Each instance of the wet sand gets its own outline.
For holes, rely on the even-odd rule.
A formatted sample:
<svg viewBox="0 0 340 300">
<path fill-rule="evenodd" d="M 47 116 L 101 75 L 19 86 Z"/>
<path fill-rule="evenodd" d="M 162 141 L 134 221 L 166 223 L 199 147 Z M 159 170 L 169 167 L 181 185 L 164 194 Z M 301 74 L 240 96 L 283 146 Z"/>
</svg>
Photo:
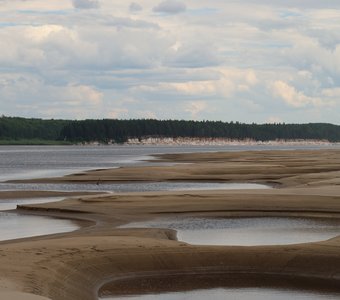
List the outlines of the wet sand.
<svg viewBox="0 0 340 300">
<path fill-rule="evenodd" d="M 264 281 L 289 277 L 294 283 L 323 282 L 338 287 L 340 279 L 340 237 L 314 243 L 290 245 L 245 247 L 237 246 L 193 246 L 175 240 L 175 232 L 171 230 L 115 228 L 119 225 L 166 216 L 201 216 L 208 217 L 267 216 L 340 218 L 340 151 L 330 150 L 312 151 L 266 151 L 165 155 L 159 157 L 163 161 L 191 163 L 171 166 L 137 167 L 92 171 L 59 178 L 32 180 L 28 182 L 79 182 L 104 181 L 163 181 L 172 180 L 267 183 L 277 188 L 269 190 L 230 190 L 132 193 L 94 196 L 82 196 L 54 203 L 20 206 L 20 210 L 33 214 L 52 215 L 96 221 L 97 225 L 86 227 L 76 232 L 0 243 L 0 291 L 19 291 L 31 293 L 57 300 L 70 299 L 78 300 L 96 299 L 98 291 L 103 284 L 118 279 L 149 275 L 180 274 L 255 274 Z M 187 290 L 195 286 L 195 279 L 187 281 Z M 243 282 L 247 286 L 247 277 Z"/>
</svg>

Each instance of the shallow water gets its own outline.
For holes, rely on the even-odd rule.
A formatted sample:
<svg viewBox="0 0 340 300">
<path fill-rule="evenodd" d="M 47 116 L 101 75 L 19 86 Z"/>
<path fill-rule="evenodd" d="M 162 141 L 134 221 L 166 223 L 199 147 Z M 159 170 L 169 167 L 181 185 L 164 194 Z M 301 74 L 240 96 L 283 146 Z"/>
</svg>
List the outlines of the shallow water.
<svg viewBox="0 0 340 300">
<path fill-rule="evenodd" d="M 287 145 L 272 146 L 268 145 L 220 146 L 147 146 L 143 145 L 133 146 L 134 145 L 122 146 L 113 145 L 111 146 L 0 146 L 0 181 L 16 179 L 23 179 L 47 177 L 61 176 L 86 170 L 102 168 L 111 168 L 135 164 L 151 164 L 140 160 L 151 159 L 150 155 L 165 153 L 204 152 L 229 151 L 260 150 L 272 150 L 277 149 L 281 150 L 290 149 L 336 149 L 340 147 L 336 145 L 297 145 L 293 146 Z"/>
<path fill-rule="evenodd" d="M 340 221 L 334 220 L 314 219 L 292 218 L 271 218 L 266 217 L 262 218 L 182 218 L 160 219 L 146 222 L 132 223 L 122 226 L 126 228 L 136 227 L 143 228 L 168 228 L 176 230 L 178 240 L 197 245 L 235 245 L 246 246 L 269 245 L 280 245 L 313 242 L 325 240 L 332 238 L 340 234 Z"/>
<path fill-rule="evenodd" d="M 270 189 L 271 187 L 262 184 L 240 183 L 229 183 L 195 182 L 131 182 L 129 183 L 102 183 L 98 184 L 94 183 L 67 183 L 47 184 L 5 183 L 0 183 L 0 190 L 6 191 L 11 190 L 29 190 L 33 191 L 37 190 L 52 191 L 79 191 L 122 192 L 134 192 L 157 191 L 167 191 L 200 190 L 211 190 L 218 189 L 216 190 L 233 189 Z"/>
<path fill-rule="evenodd" d="M 66 197 L 46 197 L 42 198 L 32 198 L 12 199 L 0 199 L 0 211 L 2 211 L 16 209 L 17 205 L 37 204 L 42 203 L 46 203 L 60 201 L 64 199 Z"/>
<path fill-rule="evenodd" d="M 61 176 L 86 170 L 101 168 L 112 168 L 136 163 L 137 161 L 149 158 L 147 149 L 141 150 L 132 147 L 128 149 L 119 146 L 111 147 L 79 146 L 0 146 L 0 180 L 5 181 L 5 180 L 22 179 L 49 177 Z M 152 148 L 149 153 L 153 153 Z"/>
<path fill-rule="evenodd" d="M 150 155 L 158 153 L 171 153 L 207 151 L 218 151 L 223 149 L 220 147 L 194 147 L 140 146 L 121 146 L 116 145 L 112 146 L 0 146 L 0 181 L 19 179 L 24 179 L 61 176 L 82 171 L 101 168 L 114 168 L 134 164 L 148 164 L 142 160 L 154 159 Z"/>
<path fill-rule="evenodd" d="M 193 299 L 198 300 L 205 300 L 211 298 L 215 300 L 261 300 L 265 299 L 276 300 L 285 300 L 289 299 L 304 300 L 333 300 L 339 299 L 339 295 L 313 292 L 295 291 L 280 289 L 252 288 L 242 288 L 236 289 L 218 288 L 220 289 L 196 290 L 196 291 L 172 293 L 168 293 L 153 295 L 147 295 L 120 297 L 111 297 L 99 298 L 103 300 L 153 300 L 189 300 Z"/>
<path fill-rule="evenodd" d="M 68 232 L 73 231 L 80 228 L 76 223 L 70 220 L 29 215 L 22 215 L 15 213 L 0 212 L 0 241 L 8 240 L 27 237 L 37 236 L 57 233 Z"/>
</svg>

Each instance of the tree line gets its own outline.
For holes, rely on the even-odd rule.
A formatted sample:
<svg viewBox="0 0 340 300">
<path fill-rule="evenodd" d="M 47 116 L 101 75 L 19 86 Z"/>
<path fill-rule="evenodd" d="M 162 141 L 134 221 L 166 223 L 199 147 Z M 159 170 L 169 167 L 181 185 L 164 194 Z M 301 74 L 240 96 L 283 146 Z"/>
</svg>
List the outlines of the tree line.
<svg viewBox="0 0 340 300">
<path fill-rule="evenodd" d="M 250 139 L 257 141 L 282 140 L 310 139 L 315 140 L 327 140 L 331 142 L 340 142 L 340 126 L 326 123 L 292 124 L 286 124 L 282 123 L 274 124 L 248 124 L 236 122 L 205 121 L 166 120 L 144 119 L 120 120 L 114 119 L 90 120 L 50 120 L 9 117 L 2 116 L 0 119 L 0 140 L 5 140 L 12 141 L 33 139 L 75 143 L 78 142 L 91 142 L 96 141 L 106 143 L 110 142 L 123 143 L 131 139 L 140 139 L 150 137 L 168 137 L 175 138 L 182 137 L 205 138 L 222 138 L 243 140 Z"/>
<path fill-rule="evenodd" d="M 63 128 L 69 123 L 69 121 L 63 120 L 45 120 L 41 119 L 27 118 L 12 117 L 0 116 L 0 140 L 18 141 L 19 140 L 42 140 L 57 141 Z"/>
</svg>

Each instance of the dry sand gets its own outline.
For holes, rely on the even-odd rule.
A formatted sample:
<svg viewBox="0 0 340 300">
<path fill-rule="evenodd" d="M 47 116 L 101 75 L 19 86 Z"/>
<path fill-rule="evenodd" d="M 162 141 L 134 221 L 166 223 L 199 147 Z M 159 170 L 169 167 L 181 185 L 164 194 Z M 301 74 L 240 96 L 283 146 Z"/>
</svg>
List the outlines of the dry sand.
<svg viewBox="0 0 340 300">
<path fill-rule="evenodd" d="M 270 183 L 278 188 L 270 190 L 242 190 L 135 193 L 78 197 L 54 203 L 22 206 L 22 210 L 36 214 L 53 215 L 95 221 L 97 225 L 86 227 L 76 232 L 0 243 L 0 290 L 31 293 L 55 300 L 71 299 L 76 300 L 96 299 L 98 290 L 104 283 L 124 278 L 168 274 L 189 274 L 193 279 L 186 282 L 186 288 L 194 287 L 195 274 L 255 274 L 265 282 L 284 278 L 314 286 L 314 280 L 340 286 L 340 237 L 315 243 L 282 246 L 240 247 L 214 246 L 193 246 L 175 240 L 175 234 L 172 230 L 154 229 L 119 229 L 116 225 L 163 216 L 302 216 L 340 218 L 340 151 L 320 150 L 316 151 L 267 151 L 163 155 L 161 161 L 184 162 L 191 163 L 172 166 L 137 167 L 94 171 L 59 178 L 34 180 L 35 182 L 82 181 L 133 181 L 152 181 L 173 180 Z M 116 285 L 106 285 L 105 290 L 118 291 Z M 133 285 L 123 285 L 125 290 L 133 289 Z M 248 280 L 245 276 L 243 284 L 247 284 Z"/>
</svg>

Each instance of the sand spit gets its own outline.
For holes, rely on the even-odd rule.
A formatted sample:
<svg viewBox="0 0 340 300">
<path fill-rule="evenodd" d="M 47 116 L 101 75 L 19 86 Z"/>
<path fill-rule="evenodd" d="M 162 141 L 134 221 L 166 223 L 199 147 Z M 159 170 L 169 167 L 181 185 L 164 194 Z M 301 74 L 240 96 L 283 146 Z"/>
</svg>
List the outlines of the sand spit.
<svg viewBox="0 0 340 300">
<path fill-rule="evenodd" d="M 340 150 L 307 150 L 305 151 L 258 151 L 201 153 L 158 155 L 158 162 L 181 162 L 186 164 L 178 164 L 170 166 L 155 166 L 133 167 L 110 169 L 102 169 L 79 173 L 62 177 L 10 181 L 13 182 L 44 183 L 73 182 L 110 182 L 143 181 L 204 181 L 227 182 L 244 182 L 265 183 L 287 187 L 320 186 L 340 184 L 340 163 L 339 156 Z"/>
<path fill-rule="evenodd" d="M 52 215 L 96 221 L 97 225 L 84 228 L 76 232 L 0 243 L 0 291 L 13 291 L 30 293 L 56 300 L 89 300 L 96 299 L 98 291 L 104 283 L 120 279 L 169 273 L 174 274 L 255 274 L 265 280 L 283 277 L 306 284 L 314 285 L 313 280 L 321 280 L 338 287 L 340 280 L 340 236 L 326 241 L 294 245 L 243 247 L 213 246 L 194 246 L 175 241 L 175 231 L 162 229 L 150 229 L 116 228 L 122 224 L 166 216 L 288 216 L 340 218 L 340 151 L 321 150 L 317 151 L 265 151 L 222 153 L 164 155 L 159 158 L 166 161 L 189 162 L 193 164 L 156 167 L 140 167 L 93 171 L 54 179 L 46 179 L 50 182 L 67 181 L 86 181 L 98 180 L 117 181 L 168 180 L 256 182 L 273 184 L 280 188 L 268 190 L 233 190 L 135 193 L 75 197 L 60 202 L 23 206 L 19 208 L 25 211 L 43 215 Z M 106 291 L 117 292 L 114 286 L 107 285 Z M 192 281 L 186 288 L 194 287 L 194 275 Z M 246 276 L 243 284 L 248 285 Z"/>
</svg>

